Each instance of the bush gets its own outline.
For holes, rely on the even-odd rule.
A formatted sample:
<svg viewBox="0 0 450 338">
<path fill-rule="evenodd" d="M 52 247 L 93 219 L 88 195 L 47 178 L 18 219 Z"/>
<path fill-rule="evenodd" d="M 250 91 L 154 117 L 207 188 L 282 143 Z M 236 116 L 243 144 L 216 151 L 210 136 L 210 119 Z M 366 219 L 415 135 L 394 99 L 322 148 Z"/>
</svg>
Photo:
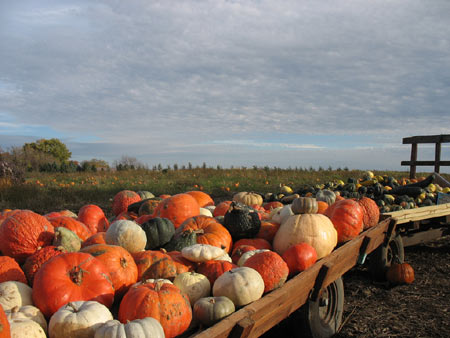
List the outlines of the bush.
<svg viewBox="0 0 450 338">
<path fill-rule="evenodd" d="M 3 160 L 1 160 L 0 163 L 0 178 L 1 182 L 5 183 L 16 184 L 23 183 L 24 181 L 24 173 L 22 169 L 13 164 Z"/>
</svg>

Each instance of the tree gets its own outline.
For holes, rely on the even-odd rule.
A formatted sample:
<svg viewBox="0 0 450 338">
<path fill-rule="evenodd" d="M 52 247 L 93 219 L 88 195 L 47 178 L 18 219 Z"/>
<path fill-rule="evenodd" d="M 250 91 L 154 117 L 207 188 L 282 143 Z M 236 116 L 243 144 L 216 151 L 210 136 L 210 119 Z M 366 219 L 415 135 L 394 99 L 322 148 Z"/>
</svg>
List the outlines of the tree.
<svg viewBox="0 0 450 338">
<path fill-rule="evenodd" d="M 32 149 L 52 156 L 60 162 L 64 162 L 68 161 L 72 154 L 68 149 L 65 144 L 58 139 L 54 138 L 50 139 L 40 139 L 35 142 L 31 143 L 25 143 L 22 150 L 26 151 Z"/>
</svg>

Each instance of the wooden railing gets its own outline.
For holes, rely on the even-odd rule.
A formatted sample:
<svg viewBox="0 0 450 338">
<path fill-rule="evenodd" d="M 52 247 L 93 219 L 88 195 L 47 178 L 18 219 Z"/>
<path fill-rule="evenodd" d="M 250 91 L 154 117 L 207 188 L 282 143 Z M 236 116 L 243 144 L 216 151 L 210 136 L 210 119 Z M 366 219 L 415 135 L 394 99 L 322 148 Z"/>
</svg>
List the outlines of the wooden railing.
<svg viewBox="0 0 450 338">
<path fill-rule="evenodd" d="M 450 143 L 450 134 L 442 135 L 419 136 L 415 136 L 411 137 L 403 138 L 403 144 L 412 144 L 411 153 L 411 157 L 410 161 L 401 161 L 401 166 L 410 166 L 410 178 L 415 178 L 416 174 L 416 166 L 434 166 L 434 171 L 439 174 L 441 166 L 450 166 L 450 161 L 441 161 L 441 143 Z M 435 143 L 435 157 L 434 161 L 417 161 L 417 145 L 424 143 Z"/>
</svg>

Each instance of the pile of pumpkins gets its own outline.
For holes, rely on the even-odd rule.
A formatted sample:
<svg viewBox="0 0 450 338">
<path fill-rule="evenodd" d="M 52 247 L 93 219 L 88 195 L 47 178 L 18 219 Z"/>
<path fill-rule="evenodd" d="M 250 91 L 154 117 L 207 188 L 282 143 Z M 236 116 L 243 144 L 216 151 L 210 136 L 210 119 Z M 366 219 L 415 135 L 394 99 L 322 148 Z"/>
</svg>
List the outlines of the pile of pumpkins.
<svg viewBox="0 0 450 338">
<path fill-rule="evenodd" d="M 76 214 L 67 210 L 57 211 L 41 215 L 29 210 L 4 210 L 0 217 L 0 337 L 73 337 L 175 337 L 187 331 L 209 326 L 284 284 L 286 280 L 307 269 L 320 259 L 331 253 L 338 244 L 351 240 L 364 230 L 379 223 L 379 209 L 375 201 L 367 197 L 353 199 L 325 192 L 311 197 L 294 196 L 289 202 L 265 201 L 261 195 L 253 192 L 238 192 L 229 200 L 215 204 L 210 195 L 200 190 L 156 197 L 149 192 L 137 192 L 125 190 L 116 194 L 111 202 L 114 219 L 108 219 L 101 208 L 92 204 L 85 205 Z"/>
<path fill-rule="evenodd" d="M 434 205 L 437 203 L 437 198 L 439 193 L 450 195 L 450 186 L 441 187 L 438 183 L 434 183 L 435 176 L 434 174 L 416 179 L 397 179 L 392 176 L 384 175 L 375 175 L 370 171 L 365 171 L 361 177 L 357 178 L 349 178 L 346 183 L 342 180 L 336 180 L 324 183 L 312 185 L 306 184 L 299 187 L 294 191 L 290 186 L 281 186 L 279 193 L 268 193 L 263 196 L 266 201 L 279 201 L 285 203 L 296 197 L 302 196 L 306 196 L 322 198 L 322 196 L 327 195 L 332 196 L 337 195 L 346 198 L 350 198 L 359 199 L 363 197 L 367 197 L 373 199 L 379 207 L 381 213 L 387 213 L 401 210 Z"/>
</svg>

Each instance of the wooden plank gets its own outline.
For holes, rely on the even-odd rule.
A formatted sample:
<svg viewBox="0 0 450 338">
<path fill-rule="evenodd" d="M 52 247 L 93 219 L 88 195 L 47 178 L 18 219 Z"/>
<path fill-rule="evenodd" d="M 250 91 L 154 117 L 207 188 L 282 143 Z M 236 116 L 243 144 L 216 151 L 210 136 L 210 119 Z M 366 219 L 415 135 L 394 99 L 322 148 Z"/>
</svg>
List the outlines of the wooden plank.
<svg viewBox="0 0 450 338">
<path fill-rule="evenodd" d="M 441 143 L 439 142 L 438 141 L 435 145 L 435 166 L 434 171 L 437 173 L 439 173 L 440 167 L 439 162 L 440 164 L 441 148 Z"/>
<path fill-rule="evenodd" d="M 450 142 L 450 135 L 448 134 L 440 134 L 442 135 L 437 135 L 419 136 L 407 137 L 402 140 L 403 144 L 424 143 L 434 143 L 438 142 L 445 143 Z"/>
<path fill-rule="evenodd" d="M 428 241 L 436 239 L 450 234 L 450 227 L 442 227 L 440 228 L 432 229 L 425 231 L 415 233 L 411 234 L 407 234 L 402 236 L 403 245 L 406 247 L 428 242 Z"/>
<path fill-rule="evenodd" d="M 429 160 L 427 161 L 401 161 L 401 165 L 404 166 L 435 166 L 436 164 L 440 166 L 450 166 L 450 161 L 441 161 L 437 162 Z"/>
<path fill-rule="evenodd" d="M 237 332 L 244 332 L 247 337 L 257 337 L 264 333 L 284 319 L 306 302 L 315 283 L 320 270 L 324 264 L 329 268 L 321 286 L 326 287 L 349 270 L 356 264 L 364 237 L 368 236 L 371 240 L 368 243 L 365 251 L 369 253 L 376 249 L 383 241 L 390 219 L 386 219 L 381 222 L 375 227 L 369 229 L 361 234 L 356 238 L 348 242 L 336 249 L 329 255 L 320 260 L 310 268 L 289 280 L 280 288 L 265 295 L 260 299 L 248 305 L 211 327 L 190 337 L 203 338 L 212 338 L 227 337 L 239 322 L 238 328 L 234 329 Z M 243 320 L 250 317 L 251 321 Z M 252 323 L 252 325 L 245 325 L 247 323 Z M 250 328 L 250 332 L 246 331 Z"/>
<path fill-rule="evenodd" d="M 411 161 L 410 168 L 410 178 L 415 178 L 416 174 L 416 167 L 415 163 L 417 160 L 417 151 L 418 147 L 417 143 L 413 143 L 412 146 L 411 150 L 410 163 Z"/>
</svg>

